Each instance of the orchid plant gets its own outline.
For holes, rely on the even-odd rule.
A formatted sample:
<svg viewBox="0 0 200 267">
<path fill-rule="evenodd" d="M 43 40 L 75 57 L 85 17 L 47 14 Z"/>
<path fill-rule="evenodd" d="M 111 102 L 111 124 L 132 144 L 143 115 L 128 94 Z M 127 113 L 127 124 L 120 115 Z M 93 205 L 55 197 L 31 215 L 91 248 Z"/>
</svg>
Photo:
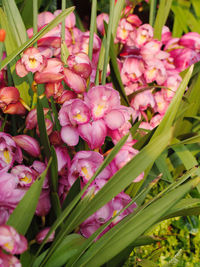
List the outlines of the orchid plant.
<svg viewBox="0 0 200 267">
<path fill-rule="evenodd" d="M 90 29 L 84 30 L 74 6 L 66 8 L 66 3 L 62 0 L 62 10 L 38 12 L 40 1 L 27 1 L 23 5 L 13 0 L 2 0 L 0 11 L 0 54 L 1 58 L 0 83 L 0 116 L 1 120 L 0 147 L 0 266 L 122 266 L 135 246 L 144 245 L 159 241 L 154 237 L 145 235 L 146 231 L 156 223 L 167 218 L 183 215 L 199 214 L 200 196 L 198 159 L 200 134 L 196 122 L 199 118 L 199 89 L 200 34 L 196 32 L 186 32 L 176 37 L 165 24 L 170 8 L 174 11 L 172 1 L 161 0 L 156 14 L 155 1 L 150 0 L 150 24 L 144 22 L 133 12 L 139 1 L 110 0 L 110 14 L 102 13 L 97 16 L 97 1 L 93 0 Z M 29 8 L 30 2 L 33 7 L 33 25 L 27 29 L 18 8 Z M 153 186 L 162 179 L 167 187 L 157 196 L 149 200 L 147 196 Z"/>
</svg>

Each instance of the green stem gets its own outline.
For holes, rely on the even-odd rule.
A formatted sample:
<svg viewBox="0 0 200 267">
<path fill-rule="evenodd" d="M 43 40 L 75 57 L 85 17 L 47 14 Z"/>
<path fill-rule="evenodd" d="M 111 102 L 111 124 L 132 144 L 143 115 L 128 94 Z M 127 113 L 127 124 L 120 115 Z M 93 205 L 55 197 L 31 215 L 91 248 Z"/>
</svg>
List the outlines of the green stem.
<svg viewBox="0 0 200 267">
<path fill-rule="evenodd" d="M 109 56 L 110 44 L 112 32 L 112 27 L 114 15 L 114 8 L 115 2 L 114 0 L 110 0 L 110 7 L 109 20 L 107 36 L 106 41 L 106 48 L 105 52 L 104 63 L 102 75 L 102 84 L 105 84 L 106 83 L 106 79 L 107 67 L 109 60 Z"/>
<path fill-rule="evenodd" d="M 37 26 L 38 12 L 38 0 L 34 0 L 33 3 L 33 34 L 34 36 L 37 32 L 38 31 Z M 33 45 L 36 47 L 37 47 L 37 42 Z"/>
<path fill-rule="evenodd" d="M 63 20 L 61 28 L 61 40 L 65 42 L 65 20 Z M 62 10 L 63 12 L 66 8 L 66 0 L 62 0 Z"/>
<path fill-rule="evenodd" d="M 150 9 L 149 20 L 149 24 L 153 27 L 155 19 L 156 12 L 157 0 L 151 0 L 150 3 Z"/>
</svg>

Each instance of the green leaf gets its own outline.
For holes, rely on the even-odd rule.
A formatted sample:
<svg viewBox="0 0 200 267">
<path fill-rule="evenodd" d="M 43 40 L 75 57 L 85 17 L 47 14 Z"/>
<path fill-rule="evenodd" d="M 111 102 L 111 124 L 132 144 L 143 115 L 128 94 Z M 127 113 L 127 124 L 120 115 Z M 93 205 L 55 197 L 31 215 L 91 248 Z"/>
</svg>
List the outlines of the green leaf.
<svg viewBox="0 0 200 267">
<path fill-rule="evenodd" d="M 125 92 L 124 86 L 122 82 L 120 73 L 117 61 L 116 56 L 114 49 L 114 43 L 113 36 L 111 37 L 110 50 L 110 66 L 112 82 L 115 88 L 116 89 L 118 90 L 121 96 L 121 100 L 123 105 L 129 106 L 129 101 Z"/>
<path fill-rule="evenodd" d="M 26 193 L 13 212 L 10 216 L 7 222 L 7 225 L 13 226 L 20 234 L 25 235 L 29 227 L 35 212 L 39 198 L 43 183 L 47 173 L 49 167 L 51 163 L 51 159 L 50 158 L 46 169 L 31 186 Z"/>
<path fill-rule="evenodd" d="M 15 39 L 16 39 L 18 47 L 28 40 L 28 38 L 24 24 L 19 11 L 16 5 L 14 0 L 3 0 L 3 6 L 9 23 L 10 27 L 11 28 Z"/>
<path fill-rule="evenodd" d="M 162 29 L 165 24 L 170 11 L 171 6 L 172 2 L 172 0 L 160 0 L 160 2 L 156 18 L 154 28 L 154 38 L 160 40 L 161 40 Z"/>
<path fill-rule="evenodd" d="M 93 42 L 94 34 L 96 27 L 96 21 L 97 5 L 97 0 L 93 0 L 92 3 L 91 19 L 90 24 L 90 31 L 89 46 L 88 55 L 90 59 L 91 60 L 92 60 L 93 46 Z"/>
<path fill-rule="evenodd" d="M 182 216 L 200 215 L 200 199 L 196 198 L 186 198 L 188 199 L 183 199 L 179 201 L 176 205 L 169 210 L 168 211 L 165 215 L 161 220 L 164 220 L 170 218 Z"/>
<path fill-rule="evenodd" d="M 45 122 L 43 108 L 41 102 L 41 101 L 38 97 L 37 104 L 37 118 L 39 130 L 41 143 L 44 147 L 45 154 L 48 160 L 50 158 L 51 154 L 50 144 L 48 136 L 46 131 L 46 127 Z"/>
<path fill-rule="evenodd" d="M 102 74 L 102 84 L 104 85 L 106 82 L 107 66 L 108 66 L 109 58 L 110 44 L 112 33 L 113 22 L 114 14 L 114 6 L 115 2 L 114 0 L 110 0 L 110 5 L 109 20 L 107 33 L 106 38 L 105 53 L 104 58 L 104 62 Z"/>
<path fill-rule="evenodd" d="M 65 237 L 65 238 L 57 248 L 54 254 L 45 265 L 45 267 L 51 267 L 53 266 L 60 267 L 64 265 L 77 251 L 82 244 L 83 244 L 85 240 L 81 235 L 76 234 L 72 234 Z M 39 267 L 41 263 L 48 251 L 47 249 L 46 251 L 41 254 L 37 259 L 33 265 L 33 267 Z"/>
<path fill-rule="evenodd" d="M 154 24 L 155 18 L 157 6 L 157 0 L 150 0 L 150 10 L 149 19 L 149 23 L 153 28 Z"/>
<path fill-rule="evenodd" d="M 175 135 L 177 136 L 186 133 L 190 132 L 192 128 L 192 124 L 190 121 L 186 120 L 184 120 L 184 117 L 192 117 L 197 115 L 200 105 L 200 96 L 199 92 L 200 80 L 200 75 L 195 75 L 197 76 L 193 79 L 191 84 L 187 92 L 186 91 L 186 96 L 190 104 L 192 104 L 192 105 L 189 110 L 188 108 L 177 121 L 176 125 L 175 126 Z M 183 102 L 182 102 L 180 106 L 180 109 L 183 110 L 187 105 L 187 103 Z"/>
<path fill-rule="evenodd" d="M 117 1 L 115 4 L 114 11 L 114 16 L 112 26 L 112 32 L 113 38 L 115 38 L 119 21 L 121 17 L 122 10 L 125 4 L 125 0 L 119 0 L 121 1 Z"/>
<path fill-rule="evenodd" d="M 14 83 L 15 87 L 19 90 L 20 94 L 20 96 L 24 101 L 28 106 L 30 103 L 30 97 L 28 92 L 30 87 L 28 76 L 23 78 L 21 78 L 16 74 L 15 69 L 15 65 L 17 61 L 20 58 L 15 58 L 10 65 L 10 69 Z M 10 25 L 9 21 L 8 21 L 6 16 L 2 9 L 0 7 L 0 21 L 1 27 L 5 29 L 6 33 L 6 38 L 4 44 L 5 44 L 6 52 L 8 56 L 16 49 L 18 49 L 18 45 Z M 0 61 L 0 66 L 1 64 L 4 61 Z"/>
<path fill-rule="evenodd" d="M 74 7 L 71 7 L 62 12 L 52 21 L 46 26 L 43 28 L 36 34 L 17 49 L 14 52 L 1 62 L 1 66 L 0 70 L 2 69 L 8 64 L 17 56 L 21 53 L 27 48 L 31 46 L 47 33 L 61 22 L 62 22 L 62 20 L 74 10 Z"/>
<path fill-rule="evenodd" d="M 189 2 L 191 2 L 196 14 L 196 15 L 200 21 L 200 4 L 199 0 L 192 0 Z"/>
<path fill-rule="evenodd" d="M 77 179 L 72 186 L 67 194 L 67 195 L 62 205 L 62 209 L 64 210 L 70 203 L 75 197 L 76 196 L 77 196 L 79 192 L 80 194 L 81 187 L 80 183 L 80 179 Z"/>
</svg>

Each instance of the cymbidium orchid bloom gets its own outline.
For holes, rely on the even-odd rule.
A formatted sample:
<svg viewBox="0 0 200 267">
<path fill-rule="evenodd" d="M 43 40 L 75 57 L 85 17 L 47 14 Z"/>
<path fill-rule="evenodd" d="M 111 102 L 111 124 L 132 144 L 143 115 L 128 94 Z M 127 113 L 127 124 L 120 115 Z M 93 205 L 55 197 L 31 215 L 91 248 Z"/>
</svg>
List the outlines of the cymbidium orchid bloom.
<svg viewBox="0 0 200 267">
<path fill-rule="evenodd" d="M 103 157 L 100 153 L 92 151 L 80 151 L 78 152 L 77 152 L 72 161 L 71 167 L 69 173 L 68 179 L 70 186 L 74 183 L 79 176 L 83 179 L 81 181 L 83 186 L 84 185 L 90 180 L 90 179 L 96 171 L 97 169 L 103 161 Z M 107 180 L 111 175 L 111 170 L 109 166 L 108 166 L 98 175 L 96 179 L 100 179 Z"/>
<path fill-rule="evenodd" d="M 157 112 L 162 115 L 164 115 L 169 105 L 169 101 L 168 103 L 167 98 L 166 100 L 162 91 L 159 91 L 155 93 L 154 96 L 154 97 L 156 104 L 154 108 L 155 112 Z"/>
<path fill-rule="evenodd" d="M 10 254 L 5 254 L 0 248 L 0 266 L 3 267 L 20 267 L 22 266 L 18 258 Z"/>
<path fill-rule="evenodd" d="M 73 54 L 75 55 L 70 55 L 67 60 L 68 67 L 74 72 L 84 78 L 87 79 L 90 75 L 92 71 L 91 63 L 89 58 L 88 55 L 82 52 L 81 53 Z"/>
<path fill-rule="evenodd" d="M 180 38 L 180 39 L 178 43 L 180 45 L 191 49 L 194 50 L 199 53 L 200 51 L 200 34 L 196 32 L 190 32 L 185 34 Z"/>
<path fill-rule="evenodd" d="M 24 195 L 26 191 L 21 189 L 17 188 L 18 184 L 18 179 L 16 175 L 5 172 L 1 174 L 0 181 L 0 206 L 5 207 L 11 208 L 15 208 Z"/>
<path fill-rule="evenodd" d="M 132 24 L 127 21 L 128 20 L 124 18 L 120 20 L 119 25 L 117 29 L 116 40 L 124 44 L 126 43 L 129 36 L 130 32 L 133 32 L 135 28 Z"/>
<path fill-rule="evenodd" d="M 164 84 L 163 85 L 167 87 L 166 89 L 164 88 L 162 89 L 164 97 L 167 101 L 171 101 L 176 92 L 176 91 L 178 88 L 182 80 L 181 76 L 180 75 L 175 73 L 176 74 L 168 74 L 168 76 Z"/>
<path fill-rule="evenodd" d="M 136 142 L 136 140 L 132 140 L 131 142 L 128 142 L 122 147 L 113 160 L 110 165 L 114 174 L 116 172 L 123 167 L 135 156 L 140 152 L 132 147 Z M 143 179 L 144 175 L 144 173 L 141 174 L 132 181 L 134 182 L 138 182 Z"/>
<path fill-rule="evenodd" d="M 63 126 L 61 130 L 61 136 L 62 140 L 68 144 L 68 145 L 73 146 L 77 144 L 79 139 L 79 136 L 78 131 L 76 126 L 79 125 L 89 122 L 90 118 L 90 111 L 88 106 L 82 100 L 78 99 L 71 100 L 66 102 L 65 102 L 61 109 L 59 113 L 59 118 L 61 126 Z"/>
<path fill-rule="evenodd" d="M 120 97 L 118 92 L 111 87 L 109 86 L 95 86 L 89 90 L 84 99 L 85 101 L 91 109 L 92 117 L 95 121 L 102 118 L 114 108 L 116 108 L 120 106 Z"/>
<path fill-rule="evenodd" d="M 23 77 L 27 75 L 29 71 L 30 72 L 35 73 L 36 71 L 40 71 L 45 67 L 46 63 L 45 57 L 41 55 L 40 51 L 36 48 L 35 47 L 31 47 L 31 48 L 26 49 L 24 53 L 23 54 L 21 59 L 17 61 L 16 66 L 16 72 L 18 76 Z"/>
<path fill-rule="evenodd" d="M 63 69 L 63 64 L 59 59 L 55 58 L 50 58 L 52 59 L 47 59 L 47 65 L 41 71 L 37 71 L 37 72 L 34 77 L 34 79 L 38 84 L 45 83 L 55 82 L 59 82 L 63 80 L 64 76 L 62 73 Z"/>
<path fill-rule="evenodd" d="M 55 19 L 56 15 L 52 14 L 51 12 L 45 11 L 46 12 L 42 12 L 39 14 L 38 15 L 37 23 L 39 28 L 49 23 L 54 19 Z"/>
<path fill-rule="evenodd" d="M 153 36 L 153 29 L 151 25 L 147 24 L 144 24 L 140 26 L 136 31 L 136 37 L 135 41 L 137 46 L 140 47 L 141 47 L 148 41 L 152 40 Z"/>
<path fill-rule="evenodd" d="M 184 70 L 193 64 L 194 64 L 200 60 L 200 55 L 196 51 L 189 48 L 180 49 L 182 48 L 178 49 L 175 49 L 171 51 L 170 50 L 170 55 L 174 60 L 174 64 L 176 68 L 177 71 L 180 72 Z"/>
<path fill-rule="evenodd" d="M 30 186 L 36 179 L 38 175 L 37 172 L 32 169 L 31 168 L 24 165 L 16 165 L 16 166 L 12 168 L 11 173 L 12 174 L 16 176 L 17 176 L 18 180 L 18 185 L 20 185 L 22 187 L 30 187 Z"/>
<path fill-rule="evenodd" d="M 107 134 L 107 128 L 105 124 L 104 120 L 100 119 L 95 121 L 94 121 L 80 125 L 78 126 L 78 130 L 79 134 L 88 144 L 91 149 L 93 149 L 100 148 L 103 144 L 105 140 L 105 138 Z"/>
<path fill-rule="evenodd" d="M 22 154 L 21 150 L 15 142 L 10 135 L 2 132 L 0 132 L 0 173 L 6 172 L 6 171 L 10 169 L 15 161 L 16 161 L 19 163 L 23 162 L 22 161 Z"/>
<path fill-rule="evenodd" d="M 143 111 L 147 109 L 147 107 L 151 107 L 154 108 L 155 106 L 155 100 L 151 92 L 152 91 L 147 90 L 146 91 L 139 93 L 133 98 L 131 102 L 131 106 L 136 110 L 139 111 Z"/>
<path fill-rule="evenodd" d="M 122 80 L 125 85 L 129 85 L 133 82 L 137 81 L 143 74 L 144 70 L 144 64 L 142 59 L 134 57 L 129 57 L 125 59 L 121 72 L 121 76 Z"/>
<path fill-rule="evenodd" d="M 0 247 L 4 249 L 6 251 L 12 254 L 21 254 L 25 251 L 27 250 L 28 246 L 27 241 L 25 237 L 17 233 L 17 232 L 13 227 L 6 225 L 1 225 L 0 228 Z"/>
<path fill-rule="evenodd" d="M 150 82 L 156 81 L 158 85 L 162 85 L 166 80 L 167 79 L 167 75 L 165 67 L 161 60 L 156 59 L 154 60 L 148 61 L 145 67 L 144 76 L 147 83 L 152 83 Z"/>
</svg>

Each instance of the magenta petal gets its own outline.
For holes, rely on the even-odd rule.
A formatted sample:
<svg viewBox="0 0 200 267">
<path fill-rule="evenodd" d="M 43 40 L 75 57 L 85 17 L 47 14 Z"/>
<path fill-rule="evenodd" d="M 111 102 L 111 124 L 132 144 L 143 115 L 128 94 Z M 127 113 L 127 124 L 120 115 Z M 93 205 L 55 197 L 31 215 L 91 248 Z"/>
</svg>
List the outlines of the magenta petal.
<svg viewBox="0 0 200 267">
<path fill-rule="evenodd" d="M 27 135 L 17 135 L 19 136 L 14 136 L 13 138 L 17 145 L 23 149 L 29 154 L 34 157 L 38 157 L 40 154 L 40 149 L 39 144 L 37 140 Z"/>
<path fill-rule="evenodd" d="M 66 84 L 77 93 L 81 93 L 85 92 L 86 88 L 86 81 L 81 77 L 72 71 L 66 68 L 64 68 L 64 79 Z"/>
<path fill-rule="evenodd" d="M 64 126 L 66 127 L 62 127 L 61 132 L 61 137 L 64 142 L 68 145 L 70 146 L 74 146 L 78 144 L 79 139 L 79 135 L 77 130 L 78 129 L 70 126 Z"/>
<path fill-rule="evenodd" d="M 91 149 L 100 148 L 103 144 L 107 133 L 107 129 L 105 124 L 103 120 L 98 120 L 91 123 L 88 123 L 83 125 L 79 125 L 78 128 L 80 136 L 87 142 Z"/>
<path fill-rule="evenodd" d="M 112 130 L 113 130 L 117 129 L 121 127 L 125 121 L 123 114 L 118 110 L 111 110 L 105 117 L 105 121 L 107 126 Z"/>
<path fill-rule="evenodd" d="M 28 72 L 25 67 L 23 63 L 22 65 L 21 59 L 19 60 L 18 60 L 15 67 L 16 73 L 19 77 L 23 77 L 27 75 L 28 73 Z"/>
</svg>

